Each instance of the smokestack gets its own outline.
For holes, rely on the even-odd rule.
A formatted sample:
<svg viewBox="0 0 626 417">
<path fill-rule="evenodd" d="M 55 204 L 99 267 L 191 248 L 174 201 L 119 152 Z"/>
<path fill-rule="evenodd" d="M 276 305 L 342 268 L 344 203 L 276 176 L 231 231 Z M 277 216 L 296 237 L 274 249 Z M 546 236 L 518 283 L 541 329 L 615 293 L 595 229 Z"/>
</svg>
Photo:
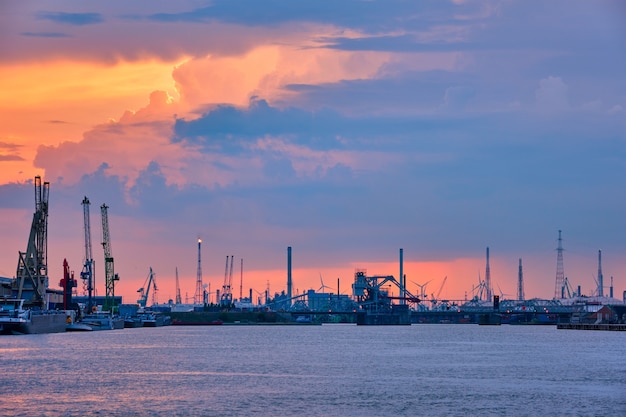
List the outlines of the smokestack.
<svg viewBox="0 0 626 417">
<path fill-rule="evenodd" d="M 405 284 L 403 270 L 403 250 L 401 247 L 399 250 L 399 270 L 400 276 L 399 280 L 400 284 L 400 298 L 401 296 L 400 304 L 405 304 L 405 299 L 404 301 L 405 293 Z"/>
<path fill-rule="evenodd" d="M 489 257 L 489 247 L 487 247 L 486 250 L 486 271 L 485 278 L 486 300 L 491 300 L 492 296 L 491 287 L 490 270 Z"/>
<path fill-rule="evenodd" d="M 604 296 L 603 289 L 604 285 L 603 284 L 603 279 L 601 261 L 601 250 L 599 250 L 598 253 L 598 294 L 599 298 Z"/>
<path fill-rule="evenodd" d="M 288 250 L 288 255 L 287 270 L 288 274 L 287 281 L 287 294 L 289 299 L 288 303 L 290 308 L 291 306 L 292 300 L 291 302 L 292 294 L 292 249 L 289 245 Z"/>
<path fill-rule="evenodd" d="M 524 301 L 523 273 L 522 260 L 522 259 L 523 258 L 519 258 L 518 280 L 518 300 Z"/>
</svg>

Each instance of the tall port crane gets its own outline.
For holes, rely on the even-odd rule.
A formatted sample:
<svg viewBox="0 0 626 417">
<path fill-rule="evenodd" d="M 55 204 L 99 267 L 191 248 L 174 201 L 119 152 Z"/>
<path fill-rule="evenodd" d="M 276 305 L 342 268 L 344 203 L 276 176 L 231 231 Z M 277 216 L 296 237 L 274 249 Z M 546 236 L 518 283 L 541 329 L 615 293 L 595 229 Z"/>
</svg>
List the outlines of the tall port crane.
<svg viewBox="0 0 626 417">
<path fill-rule="evenodd" d="M 64 259 L 63 264 L 63 271 L 64 269 L 63 278 L 60 280 L 59 285 L 63 290 L 63 309 L 68 310 L 72 308 L 72 290 L 78 286 L 74 277 L 74 272 L 70 270 L 69 265 L 66 259 Z"/>
<path fill-rule="evenodd" d="M 445 276 L 439 289 L 436 296 L 433 294 L 432 293 L 432 298 L 431 300 L 433 304 L 434 307 L 439 300 L 439 298 L 447 279 L 447 276 Z"/>
<path fill-rule="evenodd" d="M 104 250 L 105 270 L 105 286 L 106 290 L 104 310 L 108 310 L 113 311 L 115 307 L 115 302 L 114 291 L 115 281 L 119 281 L 119 276 L 114 271 L 114 259 L 111 252 L 111 245 L 108 218 L 108 207 L 105 203 L 101 205 L 102 227 L 102 234 L 103 238 L 102 245 Z"/>
<path fill-rule="evenodd" d="M 222 289 L 222 293 L 220 299 L 220 304 L 223 306 L 227 306 L 232 304 L 232 299 L 233 299 L 232 295 L 231 286 L 233 270 L 233 260 L 234 256 L 230 255 L 230 271 L 229 268 L 229 257 L 227 254 L 226 258 L 226 262 L 224 282 Z"/>
<path fill-rule="evenodd" d="M 85 255 L 83 270 L 80 274 L 81 278 L 83 281 L 83 291 L 88 295 L 87 310 L 90 313 L 93 307 L 93 302 L 92 295 L 93 297 L 94 269 L 94 265 L 92 255 L 92 250 L 90 226 L 90 200 L 85 196 L 81 204 L 83 205 L 84 223 L 84 233 Z"/>
<path fill-rule="evenodd" d="M 176 266 L 175 273 L 176 283 L 176 287 L 175 304 L 182 304 L 181 294 L 180 291 L 179 281 L 178 270 Z"/>
<path fill-rule="evenodd" d="M 153 296 L 153 303 L 156 291 L 157 290 L 153 271 L 151 267 L 150 267 L 148 276 L 145 281 L 143 286 L 136 291 L 140 294 L 140 298 L 136 301 L 141 307 L 145 308 L 147 304 L 148 297 L 150 292 L 150 289 L 152 286 L 154 291 Z"/>
<path fill-rule="evenodd" d="M 19 251 L 18 264 L 16 274 L 16 278 L 12 283 L 12 290 L 17 294 L 17 298 L 25 298 L 25 305 L 46 309 L 46 290 L 48 286 L 47 251 L 47 227 L 49 192 L 49 182 L 42 183 L 40 176 L 36 176 L 34 181 L 35 189 L 35 208 L 26 252 Z"/>
</svg>

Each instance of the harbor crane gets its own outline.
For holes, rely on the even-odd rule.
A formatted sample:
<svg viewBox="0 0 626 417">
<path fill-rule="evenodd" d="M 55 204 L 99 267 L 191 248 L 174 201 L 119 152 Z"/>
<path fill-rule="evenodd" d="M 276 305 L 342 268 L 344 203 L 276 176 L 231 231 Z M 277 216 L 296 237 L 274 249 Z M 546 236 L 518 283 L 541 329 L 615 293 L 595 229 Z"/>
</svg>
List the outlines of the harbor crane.
<svg viewBox="0 0 626 417">
<path fill-rule="evenodd" d="M 432 298 L 433 307 L 435 305 L 436 305 L 439 299 L 441 293 L 446 282 L 447 278 L 447 276 L 445 276 L 439 289 L 436 296 L 433 293 Z"/>
<path fill-rule="evenodd" d="M 15 279 L 12 283 L 12 290 L 17 293 L 17 298 L 26 298 L 25 305 L 46 308 L 46 291 L 48 284 L 47 253 L 47 227 L 49 192 L 49 182 L 42 182 L 40 176 L 36 176 L 34 181 L 35 189 L 35 207 L 28 244 L 26 252 L 19 251 L 19 256 Z"/>
<path fill-rule="evenodd" d="M 145 281 L 143 286 L 136 291 L 140 294 L 140 298 L 136 301 L 142 308 L 146 307 L 151 287 L 153 287 L 153 296 L 152 300 L 154 305 L 156 298 L 156 293 L 157 289 L 153 271 L 151 266 L 150 268 L 148 276 Z"/>
<path fill-rule="evenodd" d="M 177 266 L 175 270 L 176 283 L 176 287 L 175 304 L 182 304 L 181 294 L 180 292 L 179 279 Z"/>
<path fill-rule="evenodd" d="M 226 263 L 225 272 L 224 283 L 222 287 L 222 292 L 220 298 L 220 304 L 223 306 L 228 306 L 232 304 L 233 297 L 232 296 L 231 286 L 233 270 L 233 260 L 234 256 L 230 255 L 230 270 L 229 267 L 229 257 L 227 254 L 226 259 Z"/>
<path fill-rule="evenodd" d="M 104 250 L 105 270 L 105 285 L 106 291 L 104 309 L 107 310 L 113 311 L 115 307 L 115 302 L 114 291 L 115 281 L 119 281 L 119 276 L 114 271 L 114 259 L 111 252 L 111 245 L 108 221 L 108 207 L 105 203 L 101 205 L 102 227 L 103 240 L 102 245 Z"/>
<path fill-rule="evenodd" d="M 561 298 L 572 298 L 579 295 L 572 290 L 571 286 L 567 277 L 564 277 L 563 284 L 561 288 Z M 565 297 L 565 294 L 567 294 L 567 297 Z"/>
<path fill-rule="evenodd" d="M 85 255 L 84 265 L 80 276 L 83 281 L 83 292 L 88 296 L 87 305 L 87 311 L 91 312 L 93 305 L 93 299 L 92 299 L 94 288 L 94 263 L 92 255 L 91 233 L 90 226 L 90 200 L 85 196 L 81 204 L 83 205 L 84 223 L 84 233 Z"/>
</svg>

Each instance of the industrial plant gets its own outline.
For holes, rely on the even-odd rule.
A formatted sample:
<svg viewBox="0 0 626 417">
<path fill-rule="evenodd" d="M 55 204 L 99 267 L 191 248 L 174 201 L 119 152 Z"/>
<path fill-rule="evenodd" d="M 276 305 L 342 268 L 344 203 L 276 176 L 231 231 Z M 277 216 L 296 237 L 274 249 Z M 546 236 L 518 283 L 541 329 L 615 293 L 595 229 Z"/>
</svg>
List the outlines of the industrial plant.
<svg viewBox="0 0 626 417">
<path fill-rule="evenodd" d="M 197 238 L 197 272 L 193 302 L 183 301 L 176 267 L 175 299 L 163 304 L 158 304 L 156 277 L 152 267 L 147 267 L 146 281 L 139 289 L 137 302 L 125 303 L 114 291 L 121 277 L 116 273 L 112 248 L 107 204 L 100 205 L 105 283 L 105 295 L 95 295 L 94 264 L 91 239 L 90 200 L 86 195 L 83 199 L 84 263 L 79 277 L 82 282 L 80 296 L 78 283 L 65 259 L 63 263 L 63 278 L 59 281 L 60 290 L 49 288 L 47 257 L 47 224 L 49 204 L 49 183 L 35 177 L 35 209 L 26 251 L 19 251 L 16 275 L 12 278 L 0 278 L 0 332 L 5 334 L 103 330 L 174 325 L 256 324 L 265 323 L 302 324 L 347 323 L 362 325 L 459 324 L 499 325 L 504 324 L 549 324 L 570 328 L 590 326 L 610 325 L 612 330 L 626 330 L 626 290 L 621 300 L 614 298 L 612 276 L 607 294 L 602 268 L 602 251 L 598 251 L 596 289 L 592 295 L 583 295 L 580 286 L 573 288 L 564 273 L 562 233 L 559 229 L 554 294 L 552 299 L 525 298 L 522 258 L 518 261 L 517 295 L 513 300 L 494 294 L 491 278 L 489 246 L 486 248 L 484 277 L 472 289 L 472 298 L 461 300 L 444 299 L 441 294 L 448 279 L 444 277 L 436 292 L 427 292 L 428 281 L 422 284 L 411 281 L 420 291 L 416 294 L 409 292 L 404 267 L 404 250 L 399 248 L 398 274 L 369 275 L 366 269 L 355 270 L 351 285 L 351 294 L 341 294 L 339 277 L 335 287 L 326 285 L 320 273 L 320 288 L 295 293 L 292 274 L 292 247 L 287 247 L 286 290 L 270 295 L 269 287 L 263 292 L 243 291 L 243 259 L 239 259 L 239 274 L 238 297 L 233 276 L 235 269 L 235 255 L 226 255 L 223 285 L 211 291 L 210 285 L 203 282 L 202 269 L 202 239 Z"/>
</svg>

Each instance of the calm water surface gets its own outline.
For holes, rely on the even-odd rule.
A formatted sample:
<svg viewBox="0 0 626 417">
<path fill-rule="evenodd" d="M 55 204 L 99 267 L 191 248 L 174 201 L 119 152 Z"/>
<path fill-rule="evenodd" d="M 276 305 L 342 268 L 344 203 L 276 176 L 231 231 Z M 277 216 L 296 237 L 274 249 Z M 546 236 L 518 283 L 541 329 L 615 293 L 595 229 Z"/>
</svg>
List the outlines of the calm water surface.
<svg viewBox="0 0 626 417">
<path fill-rule="evenodd" d="M 626 415 L 626 332 L 558 330 L 552 326 L 425 325 L 374 327 L 347 325 L 300 326 L 226 326 L 144 328 L 97 332 L 0 337 L 0 416 L 405 416 L 621 416 Z"/>
</svg>

